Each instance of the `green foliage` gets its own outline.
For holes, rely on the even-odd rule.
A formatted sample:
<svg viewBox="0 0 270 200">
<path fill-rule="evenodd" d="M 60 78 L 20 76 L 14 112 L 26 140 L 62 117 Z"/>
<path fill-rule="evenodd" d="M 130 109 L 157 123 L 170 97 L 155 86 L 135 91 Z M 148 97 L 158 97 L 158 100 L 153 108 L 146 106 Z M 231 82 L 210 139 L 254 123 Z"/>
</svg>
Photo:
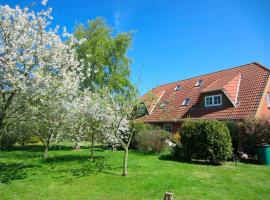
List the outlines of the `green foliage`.
<svg viewBox="0 0 270 200">
<path fill-rule="evenodd" d="M 239 135 L 241 146 L 243 150 L 243 152 L 253 156 L 256 154 L 256 144 L 266 143 L 270 143 L 270 125 L 268 121 L 269 120 L 264 119 L 249 117 L 251 118 L 246 118 L 240 125 Z"/>
<path fill-rule="evenodd" d="M 88 22 L 87 27 L 81 24 L 75 28 L 75 36 L 78 40 L 85 39 L 87 40 L 81 44 L 79 44 L 75 47 L 79 58 L 84 60 L 84 66 L 85 68 L 84 73 L 89 74 L 83 77 L 87 77 L 83 82 L 82 87 L 86 87 L 92 90 L 97 90 L 104 87 L 108 88 L 110 92 L 119 93 L 125 93 L 134 88 L 129 79 L 130 77 L 130 69 L 131 59 L 126 55 L 131 46 L 132 40 L 132 32 L 117 33 L 119 34 L 114 33 L 112 28 L 108 26 L 104 19 L 99 17 L 94 20 Z"/>
<path fill-rule="evenodd" d="M 148 131 L 153 130 L 159 130 L 161 129 L 157 126 L 154 126 L 147 123 L 139 122 L 134 121 L 133 123 L 132 121 L 132 127 L 133 135 L 130 146 L 132 150 L 133 149 L 138 149 L 139 144 L 137 140 L 136 141 L 136 137 L 139 133 Z"/>
<path fill-rule="evenodd" d="M 174 147 L 173 146 L 171 150 L 171 154 L 173 158 L 173 159 L 180 160 L 181 160 L 185 157 L 184 153 L 183 146 L 181 143 L 177 143 Z"/>
<path fill-rule="evenodd" d="M 17 139 L 15 134 L 13 133 L 3 133 L 0 137 L 0 149 L 8 149 L 10 148 L 16 143 Z"/>
<path fill-rule="evenodd" d="M 140 122 L 133 122 L 133 127 L 135 134 L 141 132 L 151 130 L 160 130 L 160 127 L 151 125 L 151 124 Z"/>
<path fill-rule="evenodd" d="M 166 145 L 166 140 L 169 138 L 170 134 L 169 132 L 162 130 L 144 130 L 146 131 L 141 131 L 135 136 L 135 140 L 137 141 L 139 150 L 145 153 L 159 153 L 165 149 Z"/>
<path fill-rule="evenodd" d="M 40 138 L 36 135 L 31 135 L 31 137 L 25 142 L 28 144 L 34 144 L 41 143 L 41 142 Z"/>
<path fill-rule="evenodd" d="M 181 142 L 183 146 L 184 156 L 187 160 L 196 159 L 203 159 L 210 162 L 214 164 L 219 164 L 231 157 L 232 153 L 232 145 L 229 131 L 223 122 L 218 121 L 214 120 L 198 120 L 194 121 L 190 120 L 185 122 L 184 122 L 182 126 L 180 131 L 181 135 Z"/>
<path fill-rule="evenodd" d="M 236 153 L 237 153 L 239 141 L 238 125 L 238 123 L 236 121 L 232 120 L 227 120 L 229 121 L 225 121 L 225 123 L 229 130 L 232 141 L 232 146 L 235 154 Z"/>
</svg>

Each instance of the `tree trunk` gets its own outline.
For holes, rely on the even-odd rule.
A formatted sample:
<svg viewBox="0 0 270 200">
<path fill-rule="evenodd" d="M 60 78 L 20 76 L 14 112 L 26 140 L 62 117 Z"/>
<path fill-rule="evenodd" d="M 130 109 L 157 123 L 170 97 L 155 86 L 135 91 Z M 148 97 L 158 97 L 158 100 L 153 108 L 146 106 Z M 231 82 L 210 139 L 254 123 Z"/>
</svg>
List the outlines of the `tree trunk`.
<svg viewBox="0 0 270 200">
<path fill-rule="evenodd" d="M 116 145 L 114 144 L 112 144 L 112 151 L 115 152 L 116 150 Z"/>
<path fill-rule="evenodd" d="M 2 140 L 3 140 L 3 133 L 2 132 L 0 133 L 0 150 L 3 150 Z M 1 130 L 0 130 L 1 131 Z"/>
<path fill-rule="evenodd" d="M 124 148 L 125 150 L 124 156 L 123 167 L 123 172 L 122 176 L 127 176 L 128 174 L 127 168 L 128 160 L 128 148 Z"/>
<path fill-rule="evenodd" d="M 48 153 L 49 147 L 47 146 L 45 146 L 44 153 L 44 159 L 46 160 L 48 157 Z"/>
<path fill-rule="evenodd" d="M 75 150 L 80 150 L 80 143 L 81 142 L 77 141 L 75 146 Z"/>
<path fill-rule="evenodd" d="M 94 158 L 94 134 L 91 134 L 91 148 L 90 161 L 92 162 Z"/>
<path fill-rule="evenodd" d="M 4 128 L 4 121 L 3 123 L 4 119 L 3 114 L 0 113 L 0 115 L 3 115 L 1 116 L 0 117 L 0 149 L 2 149 L 2 140 L 4 136 L 5 129 Z"/>
</svg>

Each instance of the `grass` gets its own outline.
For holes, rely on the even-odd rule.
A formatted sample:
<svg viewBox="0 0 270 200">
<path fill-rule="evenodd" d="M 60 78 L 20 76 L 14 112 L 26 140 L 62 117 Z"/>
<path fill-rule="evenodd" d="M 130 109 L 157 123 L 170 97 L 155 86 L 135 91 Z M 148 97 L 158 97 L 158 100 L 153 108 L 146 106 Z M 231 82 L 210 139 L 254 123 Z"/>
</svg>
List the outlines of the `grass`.
<svg viewBox="0 0 270 200">
<path fill-rule="evenodd" d="M 185 163 L 169 160 L 166 156 L 152 155 L 145 155 L 135 151 L 131 151 L 129 155 L 129 175 L 126 177 L 121 176 L 122 169 L 121 169 L 123 153 L 122 151 L 113 152 L 97 148 L 95 154 L 95 161 L 91 163 L 88 159 L 89 149 L 84 148 L 79 151 L 75 151 L 67 147 L 60 150 L 51 150 L 49 153 L 49 158 L 46 162 L 42 160 L 42 148 L 39 146 L 29 146 L 23 149 L 17 148 L 7 151 L 0 151 L 0 200 L 12 199 L 16 200 L 33 199 L 37 200 L 42 199 L 58 200 L 71 199 L 80 200 L 89 199 L 93 200 L 98 199 L 113 199 L 118 200 L 125 199 L 163 199 L 164 192 L 168 191 L 174 193 L 174 199 L 269 199 L 270 195 L 270 166 L 265 166 L 239 163 L 235 165 L 229 162 L 222 166 L 215 166 L 191 163 Z"/>
</svg>

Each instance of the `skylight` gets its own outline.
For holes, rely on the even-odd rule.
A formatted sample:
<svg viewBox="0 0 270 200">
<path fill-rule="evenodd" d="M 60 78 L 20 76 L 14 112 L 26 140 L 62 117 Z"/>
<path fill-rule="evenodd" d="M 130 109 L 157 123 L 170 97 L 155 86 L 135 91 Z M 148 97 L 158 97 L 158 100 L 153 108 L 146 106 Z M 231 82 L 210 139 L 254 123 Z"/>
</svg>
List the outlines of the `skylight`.
<svg viewBox="0 0 270 200">
<path fill-rule="evenodd" d="M 181 90 L 181 86 L 179 85 L 177 85 L 174 89 L 174 91 L 178 91 Z"/>
<path fill-rule="evenodd" d="M 181 106 L 187 106 L 190 101 L 190 98 L 186 98 L 182 103 Z"/>
<path fill-rule="evenodd" d="M 203 81 L 204 80 L 198 80 L 196 84 L 195 83 L 195 87 L 198 87 L 202 85 Z"/>
</svg>

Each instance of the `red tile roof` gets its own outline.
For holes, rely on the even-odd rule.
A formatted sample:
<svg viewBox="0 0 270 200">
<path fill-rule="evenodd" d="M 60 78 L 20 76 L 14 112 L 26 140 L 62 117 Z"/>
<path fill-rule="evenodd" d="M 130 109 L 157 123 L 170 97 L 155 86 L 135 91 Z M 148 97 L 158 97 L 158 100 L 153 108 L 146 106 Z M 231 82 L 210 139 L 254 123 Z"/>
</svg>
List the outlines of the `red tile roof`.
<svg viewBox="0 0 270 200">
<path fill-rule="evenodd" d="M 182 121 L 181 120 L 188 117 L 195 118 L 224 119 L 242 119 L 251 115 L 255 115 L 270 73 L 268 69 L 257 63 L 249 64 L 200 76 L 164 85 L 154 88 L 151 92 L 159 98 L 152 107 L 152 111 L 150 114 L 140 118 L 138 120 L 149 122 Z M 222 107 L 204 108 L 200 108 L 196 106 L 200 96 L 203 93 L 219 90 L 224 92 L 234 104 Z M 185 98 L 190 98 L 190 103 L 186 106 L 181 106 L 181 105 Z M 167 103 L 164 109 L 160 109 L 157 105 L 163 102 L 167 102 Z M 195 87 L 195 85 L 198 80 L 203 80 L 203 84 L 199 87 Z M 177 85 L 181 85 L 181 90 L 177 91 L 173 91 Z M 142 97 L 147 97 L 147 94 Z"/>
</svg>

